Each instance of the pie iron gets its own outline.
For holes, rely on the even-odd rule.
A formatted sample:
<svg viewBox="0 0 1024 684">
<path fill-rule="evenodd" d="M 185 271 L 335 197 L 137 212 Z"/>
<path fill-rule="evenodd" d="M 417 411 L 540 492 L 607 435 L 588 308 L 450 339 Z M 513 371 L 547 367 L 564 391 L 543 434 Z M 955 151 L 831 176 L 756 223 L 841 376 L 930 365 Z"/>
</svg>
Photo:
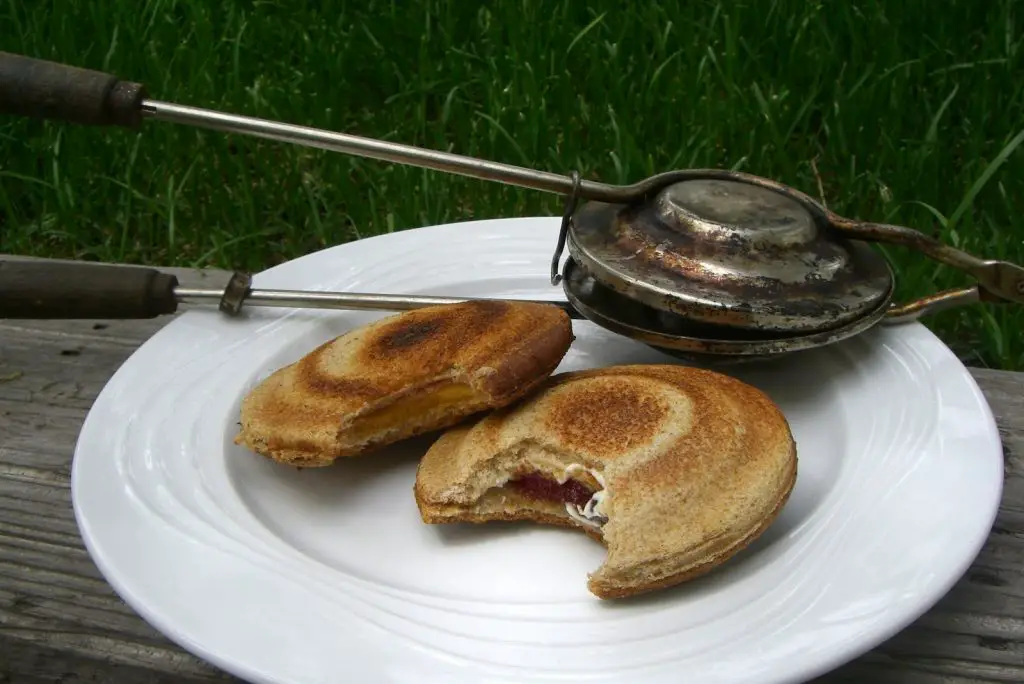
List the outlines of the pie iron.
<svg viewBox="0 0 1024 684">
<path fill-rule="evenodd" d="M 137 128 L 148 119 L 270 139 L 563 194 L 567 202 L 551 264 L 551 285 L 561 285 L 568 303 L 556 303 L 609 330 L 681 357 L 724 360 L 764 358 L 819 347 L 861 334 L 876 325 L 905 322 L 945 308 L 976 302 L 1024 303 L 1024 268 L 1010 262 L 979 259 L 912 228 L 844 219 L 800 191 L 770 179 L 730 170 L 698 169 L 665 172 L 631 185 L 617 186 L 582 179 L 577 172 L 567 176 L 379 140 L 163 102 L 149 98 L 145 87 L 101 72 L 0 52 L 0 112 L 89 125 Z M 942 292 L 903 305 L 894 304 L 895 271 L 872 242 L 904 246 L 975 278 L 975 286 Z M 440 300 L 431 297 L 407 298 L 400 295 L 286 292 L 279 297 L 255 296 L 250 304 L 407 309 Z M 171 294 L 171 303 L 224 293 L 191 291 L 184 297 Z M 221 311 L 233 316 L 241 306 L 225 306 L 221 297 Z M 235 290 L 234 299 L 242 303 L 250 290 Z M 160 313 L 173 306 L 155 306 Z"/>
</svg>

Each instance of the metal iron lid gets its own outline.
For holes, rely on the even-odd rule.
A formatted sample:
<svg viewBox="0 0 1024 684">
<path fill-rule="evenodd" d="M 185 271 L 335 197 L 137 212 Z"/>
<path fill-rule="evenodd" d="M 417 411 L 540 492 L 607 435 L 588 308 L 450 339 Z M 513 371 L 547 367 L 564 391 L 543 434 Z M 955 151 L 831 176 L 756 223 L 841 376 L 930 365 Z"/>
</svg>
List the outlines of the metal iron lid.
<svg viewBox="0 0 1024 684">
<path fill-rule="evenodd" d="M 783 192 L 740 180 L 699 178 L 668 185 L 649 202 L 628 205 L 591 202 L 576 211 L 565 242 L 570 255 L 601 284 L 650 307 L 719 326 L 787 333 L 818 331 L 845 326 L 877 310 L 880 303 L 891 298 L 895 278 L 886 259 L 866 243 L 841 237 L 803 203 Z"/>
</svg>

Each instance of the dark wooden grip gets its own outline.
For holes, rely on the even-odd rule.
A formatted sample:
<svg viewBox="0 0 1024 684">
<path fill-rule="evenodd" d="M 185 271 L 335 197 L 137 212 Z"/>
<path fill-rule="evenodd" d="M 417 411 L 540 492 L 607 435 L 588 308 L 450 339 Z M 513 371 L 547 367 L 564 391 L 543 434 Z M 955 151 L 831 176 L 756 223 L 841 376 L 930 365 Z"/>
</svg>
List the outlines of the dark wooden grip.
<svg viewBox="0 0 1024 684">
<path fill-rule="evenodd" d="M 178 306 L 174 291 L 178 283 L 176 276 L 147 268 L 89 263 L 4 260 L 0 264 L 0 318 L 20 319 L 144 319 L 174 312 Z"/>
<path fill-rule="evenodd" d="M 142 121 L 142 103 L 146 96 L 145 87 L 141 84 L 123 81 L 110 74 L 4 52 L 0 52 L 0 113 L 55 120 L 87 125 L 137 127 Z"/>
</svg>

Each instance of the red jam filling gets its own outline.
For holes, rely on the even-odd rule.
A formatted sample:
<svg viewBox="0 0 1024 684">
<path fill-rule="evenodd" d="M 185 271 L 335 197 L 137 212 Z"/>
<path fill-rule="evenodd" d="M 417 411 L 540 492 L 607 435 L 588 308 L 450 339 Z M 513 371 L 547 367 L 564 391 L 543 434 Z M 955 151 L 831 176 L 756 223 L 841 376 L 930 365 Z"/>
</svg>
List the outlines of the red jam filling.
<svg viewBox="0 0 1024 684">
<path fill-rule="evenodd" d="M 571 478 L 561 484 L 556 481 L 538 473 L 531 473 L 518 476 L 507 483 L 508 487 L 529 498 L 559 503 L 571 503 L 582 507 L 590 500 L 594 492 L 584 484 Z"/>
</svg>

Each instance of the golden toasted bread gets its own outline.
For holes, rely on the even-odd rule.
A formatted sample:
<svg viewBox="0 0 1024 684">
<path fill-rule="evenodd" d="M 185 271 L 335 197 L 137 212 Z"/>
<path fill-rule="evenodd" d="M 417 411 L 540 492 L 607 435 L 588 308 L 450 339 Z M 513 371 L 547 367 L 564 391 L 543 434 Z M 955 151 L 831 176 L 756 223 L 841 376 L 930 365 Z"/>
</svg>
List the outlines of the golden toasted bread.
<svg viewBox="0 0 1024 684">
<path fill-rule="evenodd" d="M 474 301 L 412 310 L 378 320 L 325 343 L 295 363 L 275 371 L 244 398 L 241 408 L 241 430 L 234 441 L 276 461 L 303 466 L 325 466 L 340 457 L 354 456 L 410 437 L 448 427 L 479 411 L 504 406 L 528 393 L 553 372 L 567 351 L 573 339 L 570 319 L 562 309 L 551 305 L 526 302 Z"/>
<path fill-rule="evenodd" d="M 482 522 L 498 520 L 527 520 L 579 528 L 607 546 L 607 558 L 588 580 L 588 590 L 601 599 L 631 596 L 680 583 L 717 567 L 757 537 L 775 519 L 794 486 L 797 468 L 796 445 L 782 411 L 762 392 L 738 380 L 718 373 L 675 365 L 629 365 L 555 375 L 526 399 L 474 421 L 446 431 L 419 462 L 413 494 L 425 523 Z"/>
</svg>

